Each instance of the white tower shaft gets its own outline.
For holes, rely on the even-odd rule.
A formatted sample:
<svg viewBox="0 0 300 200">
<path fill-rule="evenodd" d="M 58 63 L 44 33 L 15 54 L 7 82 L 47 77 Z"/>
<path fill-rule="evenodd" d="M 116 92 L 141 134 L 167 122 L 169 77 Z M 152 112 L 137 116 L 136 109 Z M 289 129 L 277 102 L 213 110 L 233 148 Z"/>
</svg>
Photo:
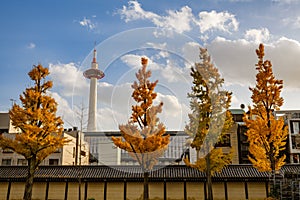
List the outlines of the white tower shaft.
<svg viewBox="0 0 300 200">
<path fill-rule="evenodd" d="M 87 130 L 89 132 L 96 132 L 97 130 L 97 79 L 95 78 L 91 78 L 90 83 L 90 88 L 89 105 L 88 121 Z"/>
</svg>

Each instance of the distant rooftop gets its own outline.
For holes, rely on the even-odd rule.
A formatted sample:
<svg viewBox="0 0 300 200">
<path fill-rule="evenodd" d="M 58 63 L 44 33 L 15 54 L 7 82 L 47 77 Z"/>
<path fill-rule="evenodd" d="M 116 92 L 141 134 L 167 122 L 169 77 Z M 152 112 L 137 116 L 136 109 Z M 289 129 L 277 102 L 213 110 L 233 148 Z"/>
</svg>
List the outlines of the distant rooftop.
<svg viewBox="0 0 300 200">
<path fill-rule="evenodd" d="M 242 115 L 246 112 L 242 109 L 229 109 L 229 110 L 233 115 L 237 115 L 240 114 Z"/>
</svg>

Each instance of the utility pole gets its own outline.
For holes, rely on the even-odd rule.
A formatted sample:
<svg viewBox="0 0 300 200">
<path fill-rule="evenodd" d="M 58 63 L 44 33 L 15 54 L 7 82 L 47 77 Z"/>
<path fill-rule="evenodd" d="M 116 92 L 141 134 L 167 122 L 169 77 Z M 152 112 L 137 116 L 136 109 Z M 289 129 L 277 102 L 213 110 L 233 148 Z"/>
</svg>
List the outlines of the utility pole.
<svg viewBox="0 0 300 200">
<path fill-rule="evenodd" d="M 80 130 L 77 135 L 78 135 L 79 143 L 79 178 L 78 176 L 79 180 L 79 186 L 78 195 L 78 199 L 81 200 L 81 155 L 82 157 L 81 152 L 82 139 L 81 134 L 83 134 L 83 116 L 84 110 L 83 103 L 82 101 L 80 116 Z"/>
</svg>

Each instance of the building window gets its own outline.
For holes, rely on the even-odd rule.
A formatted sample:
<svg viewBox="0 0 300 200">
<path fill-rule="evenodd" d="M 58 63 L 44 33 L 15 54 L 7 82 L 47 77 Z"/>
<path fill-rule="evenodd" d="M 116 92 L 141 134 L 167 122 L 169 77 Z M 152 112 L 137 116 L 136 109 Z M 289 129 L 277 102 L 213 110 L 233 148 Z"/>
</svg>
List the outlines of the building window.
<svg viewBox="0 0 300 200">
<path fill-rule="evenodd" d="M 299 163 L 299 154 L 293 154 L 293 163 Z"/>
<path fill-rule="evenodd" d="M 11 159 L 2 159 L 2 166 L 11 166 Z"/>
<path fill-rule="evenodd" d="M 4 133 L 8 133 L 8 129 L 0 129 L 0 134 Z"/>
<path fill-rule="evenodd" d="M 13 153 L 13 150 L 9 149 L 3 149 L 2 152 L 5 153 Z"/>
<path fill-rule="evenodd" d="M 300 132 L 299 133 L 300 127 L 300 121 L 296 121 L 292 120 L 290 122 L 290 129 L 292 134 L 299 134 Z"/>
<path fill-rule="evenodd" d="M 292 118 L 300 118 L 300 113 L 293 113 L 292 116 Z"/>
<path fill-rule="evenodd" d="M 217 143 L 216 143 L 215 147 L 231 147 L 230 136 L 230 135 L 228 132 L 226 135 L 225 133 L 222 137 L 221 141 Z"/>
<path fill-rule="evenodd" d="M 26 166 L 27 164 L 27 160 L 25 159 L 18 159 L 17 164 L 19 166 Z"/>
<path fill-rule="evenodd" d="M 53 153 L 61 153 L 61 148 L 57 148 L 55 152 Z"/>
<path fill-rule="evenodd" d="M 294 136 L 296 135 L 292 135 L 291 137 L 292 141 L 292 149 L 300 149 L 300 136 L 298 135 Z"/>
<path fill-rule="evenodd" d="M 241 114 L 236 114 L 232 115 L 233 117 L 233 121 L 236 122 L 243 122 L 243 116 L 245 115 Z"/>
<path fill-rule="evenodd" d="M 53 165 L 51 166 L 55 165 L 58 165 L 59 161 L 59 159 L 49 159 L 49 165 Z"/>
</svg>

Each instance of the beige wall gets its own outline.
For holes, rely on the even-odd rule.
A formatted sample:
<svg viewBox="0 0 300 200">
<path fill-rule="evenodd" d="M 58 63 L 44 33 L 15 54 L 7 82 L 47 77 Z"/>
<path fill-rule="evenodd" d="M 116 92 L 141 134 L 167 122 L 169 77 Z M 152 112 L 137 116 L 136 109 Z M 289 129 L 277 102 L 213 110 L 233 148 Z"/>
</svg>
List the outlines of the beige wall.
<svg viewBox="0 0 300 200">
<path fill-rule="evenodd" d="M 164 183 L 158 182 L 153 182 L 152 184 L 152 181 L 149 185 L 149 193 L 150 193 L 149 195 L 150 199 L 153 199 L 157 197 L 163 199 L 164 195 Z M 143 183 L 140 183 L 141 187 L 140 185 L 140 191 L 139 193 L 143 194 Z"/>
<path fill-rule="evenodd" d="M 89 182 L 88 185 L 88 191 L 87 198 L 92 198 L 92 197 L 96 199 L 96 200 L 100 200 L 104 198 L 104 183 L 102 182 Z M 83 192 L 82 194 L 84 194 Z"/>
<path fill-rule="evenodd" d="M 254 183 L 250 183 L 252 182 L 248 183 L 248 188 L 249 200 L 254 200 L 258 199 L 262 196 L 265 196 L 266 194 L 266 189 L 265 184 L 264 182 L 258 183 L 260 182 Z"/>
<path fill-rule="evenodd" d="M 66 182 L 49 182 L 48 200 L 63 200 L 65 196 Z M 245 191 L 243 182 L 227 182 L 228 194 L 228 200 L 238 200 L 245 199 Z M 176 199 L 180 200 L 184 199 L 184 182 L 167 182 L 167 197 L 171 199 Z M 107 200 L 123 199 L 124 191 L 124 182 L 117 183 L 115 182 L 107 182 Z M 199 183 L 193 182 L 186 182 L 187 190 L 187 197 L 199 200 L 204 200 L 204 183 L 200 182 Z M 253 182 L 248 183 L 249 200 L 263 200 L 265 197 L 265 183 Z M 95 198 L 95 200 L 104 200 L 104 182 L 88 182 L 87 198 Z M 127 182 L 127 200 L 135 200 L 143 195 L 143 182 Z M 158 198 L 163 199 L 164 193 L 164 184 L 161 182 L 150 182 L 149 185 L 150 199 Z M 45 199 L 46 191 L 46 183 L 42 182 L 35 182 L 33 189 L 33 199 L 37 200 L 40 199 Z M 11 183 L 11 190 L 10 199 L 21 200 L 24 192 L 24 183 Z M 224 183 L 220 182 L 221 183 L 214 183 L 213 188 L 214 200 L 224 200 L 225 196 Z M 78 199 L 78 191 L 79 187 L 77 182 L 68 182 L 68 200 Z M 5 200 L 7 195 L 8 183 L 4 182 L 0 182 L 0 200 Z M 85 191 L 85 183 L 82 181 L 81 190 L 81 199 L 84 199 Z"/>
<path fill-rule="evenodd" d="M 7 192 L 6 194 L 6 192 L 8 187 L 8 183 L 4 182 L 0 182 L 0 192 L 1 190 L 0 195 L 0 199 L 6 199 Z"/>
<path fill-rule="evenodd" d="M 233 182 L 229 182 L 227 183 L 228 195 L 228 199 L 245 199 L 245 194 L 244 183 L 242 182 L 236 182 L 238 183 Z"/>
<path fill-rule="evenodd" d="M 190 198 L 194 197 L 195 199 L 200 200 L 204 200 L 204 183 L 200 182 L 188 182 L 186 183 L 187 187 L 187 197 Z"/>
<path fill-rule="evenodd" d="M 46 194 L 46 183 L 42 182 L 36 182 L 35 184 L 34 182 L 33 192 L 32 199 L 44 199 Z M 22 194 L 23 196 L 23 193 Z"/>
<path fill-rule="evenodd" d="M 10 199 L 22 199 L 24 191 L 24 183 L 11 183 Z M 1 189 L 1 191 L 6 191 L 5 189 Z"/>
<path fill-rule="evenodd" d="M 225 194 L 224 183 L 222 182 L 220 183 L 214 183 L 213 186 L 213 194 L 214 200 L 218 200 L 225 199 Z M 229 198 L 230 200 L 232 199 L 230 198 Z"/>
<path fill-rule="evenodd" d="M 119 200 L 123 199 L 123 193 L 124 183 L 120 183 L 108 182 L 107 185 L 107 200 L 114 200 L 121 199 Z"/>
<path fill-rule="evenodd" d="M 128 182 L 127 185 L 127 198 L 131 200 L 133 199 L 137 199 L 137 198 L 142 196 L 143 194 L 143 183 L 141 182 Z M 151 190 L 151 185 L 150 183 L 149 190 L 150 192 Z M 150 196 L 151 197 L 152 197 L 151 193 Z"/>
<path fill-rule="evenodd" d="M 184 197 L 184 186 L 183 188 L 184 184 L 181 182 L 167 182 L 167 197 L 173 199 L 183 199 Z"/>
</svg>

